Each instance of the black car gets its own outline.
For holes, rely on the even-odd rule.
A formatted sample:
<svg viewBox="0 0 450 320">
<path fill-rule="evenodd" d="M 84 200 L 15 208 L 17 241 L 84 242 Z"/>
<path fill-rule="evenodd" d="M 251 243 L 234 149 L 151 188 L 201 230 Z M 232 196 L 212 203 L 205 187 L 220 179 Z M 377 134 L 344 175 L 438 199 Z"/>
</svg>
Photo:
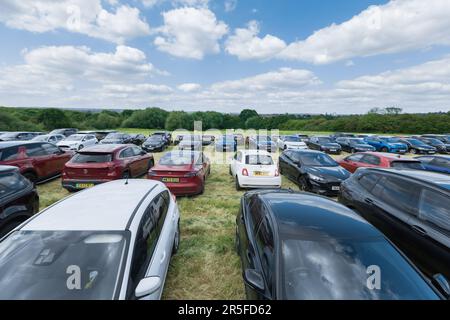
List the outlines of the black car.
<svg viewBox="0 0 450 320">
<path fill-rule="evenodd" d="M 428 134 L 426 135 L 422 135 L 422 137 L 427 138 L 429 138 L 436 139 L 441 141 L 445 144 L 450 144 L 450 136 L 445 134 L 443 135 L 438 135 Z"/>
<path fill-rule="evenodd" d="M 124 133 L 119 133 L 115 132 L 117 133 L 111 133 L 106 136 L 100 143 L 101 144 L 133 144 L 133 138 L 130 134 Z"/>
<path fill-rule="evenodd" d="M 247 298 L 253 300 L 413 300 L 441 299 L 445 296 L 438 291 L 442 286 L 430 284 L 421 272 L 379 231 L 351 210 L 336 202 L 323 197 L 307 193 L 297 193 L 287 190 L 278 191 L 257 191 L 246 193 L 241 200 L 240 210 L 236 220 L 236 248 L 241 260 L 243 278 Z M 446 285 L 445 280 L 440 278 L 441 284 Z"/>
<path fill-rule="evenodd" d="M 296 134 L 297 137 L 303 142 L 307 142 L 309 139 L 309 135 L 303 134 Z"/>
<path fill-rule="evenodd" d="M 438 150 L 434 147 L 429 145 L 418 139 L 410 138 L 402 138 L 404 139 L 400 139 L 400 141 L 408 146 L 408 151 L 413 154 L 435 154 Z"/>
<path fill-rule="evenodd" d="M 342 190 L 339 198 L 340 202 L 354 209 L 381 231 L 409 256 L 409 258 L 431 278 L 437 274 L 441 274 L 450 279 L 450 176 L 431 172 L 410 170 L 395 171 L 383 169 L 361 169 L 342 185 Z"/>
<path fill-rule="evenodd" d="M 153 135 L 155 136 L 150 136 L 142 145 L 142 149 L 148 152 L 162 152 L 166 149 L 167 145 L 167 141 L 166 140 L 163 136 L 159 135 Z"/>
<path fill-rule="evenodd" d="M 78 133 L 78 129 L 74 128 L 64 128 L 62 129 L 56 129 L 50 132 L 49 134 L 61 134 L 67 137 Z"/>
<path fill-rule="evenodd" d="M 31 182 L 20 174 L 18 167 L 6 166 L 0 166 L 0 238 L 32 216 L 39 210 L 39 198 L 35 188 Z"/>
<path fill-rule="evenodd" d="M 420 161 L 423 165 L 425 169 L 425 170 L 430 171 L 441 173 L 450 174 L 450 156 L 448 155 L 435 155 L 433 156 L 425 156 L 417 157 L 416 159 Z"/>
<path fill-rule="evenodd" d="M 0 141 L 27 141 L 31 140 L 40 134 L 33 132 L 8 132 L 1 135 L 0 136 Z"/>
<path fill-rule="evenodd" d="M 356 138 L 356 135 L 355 134 L 347 133 L 335 133 L 330 136 L 335 142 L 338 138 Z"/>
<path fill-rule="evenodd" d="M 322 136 L 313 136 L 306 142 L 308 147 L 313 150 L 323 151 L 324 152 L 331 154 L 341 154 L 343 148 L 330 137 Z"/>
<path fill-rule="evenodd" d="M 325 195 L 335 196 L 339 193 L 341 183 L 350 177 L 350 172 L 343 168 L 333 159 L 328 155 L 322 152 L 307 150 L 287 150 L 280 155 L 279 162 L 279 172 L 300 186 L 300 190 L 313 192 Z"/>
<path fill-rule="evenodd" d="M 341 147 L 343 151 L 351 153 L 362 152 L 376 151 L 376 149 L 372 146 L 368 145 L 362 138 L 351 138 L 341 137 L 336 139 L 336 141 Z"/>
<path fill-rule="evenodd" d="M 169 132 L 165 131 L 157 131 L 159 132 L 155 132 L 150 136 L 162 136 L 166 142 L 166 145 L 169 146 L 170 146 L 172 140 L 172 136 Z"/>
<path fill-rule="evenodd" d="M 131 137 L 132 143 L 138 146 L 140 146 L 146 141 L 146 137 L 142 134 L 132 134 Z"/>
<path fill-rule="evenodd" d="M 446 154 L 450 153 L 450 144 L 446 144 L 440 140 L 439 139 L 422 137 L 412 137 L 419 140 L 423 142 L 428 145 L 432 146 L 432 147 L 436 148 L 437 152 L 438 153 L 442 154 Z"/>
</svg>

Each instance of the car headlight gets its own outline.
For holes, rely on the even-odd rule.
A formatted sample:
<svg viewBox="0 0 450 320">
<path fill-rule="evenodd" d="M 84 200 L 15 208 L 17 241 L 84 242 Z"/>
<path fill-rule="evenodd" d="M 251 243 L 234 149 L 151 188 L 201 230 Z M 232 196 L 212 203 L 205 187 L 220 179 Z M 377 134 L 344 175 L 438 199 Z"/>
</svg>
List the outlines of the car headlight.
<svg viewBox="0 0 450 320">
<path fill-rule="evenodd" d="M 312 174 L 308 174 L 310 179 L 317 182 L 324 182 L 325 180 L 325 179 L 319 176 L 314 175 Z"/>
</svg>

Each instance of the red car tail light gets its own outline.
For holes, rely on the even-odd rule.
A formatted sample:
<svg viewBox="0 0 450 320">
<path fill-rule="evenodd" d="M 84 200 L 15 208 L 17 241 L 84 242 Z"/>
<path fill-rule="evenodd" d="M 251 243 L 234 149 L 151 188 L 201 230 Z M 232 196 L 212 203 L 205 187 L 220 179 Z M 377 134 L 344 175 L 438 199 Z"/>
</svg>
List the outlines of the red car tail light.
<svg viewBox="0 0 450 320">
<path fill-rule="evenodd" d="M 245 168 L 243 169 L 242 170 L 242 175 L 245 176 L 249 176 L 248 170 Z"/>
<path fill-rule="evenodd" d="M 149 170 L 148 172 L 148 176 L 154 177 L 157 176 L 157 173 L 152 170 Z"/>
<path fill-rule="evenodd" d="M 198 171 L 194 172 L 190 172 L 184 175 L 186 176 L 183 177 L 190 178 L 194 177 L 199 176 L 201 171 Z"/>
</svg>

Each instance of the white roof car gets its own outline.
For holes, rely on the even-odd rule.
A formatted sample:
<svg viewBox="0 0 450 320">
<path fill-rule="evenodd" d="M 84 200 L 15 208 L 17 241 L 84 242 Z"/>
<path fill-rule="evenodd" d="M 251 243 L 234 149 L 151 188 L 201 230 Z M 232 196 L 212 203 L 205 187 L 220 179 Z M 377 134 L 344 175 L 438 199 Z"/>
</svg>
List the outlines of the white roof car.
<svg viewBox="0 0 450 320">
<path fill-rule="evenodd" d="M 11 232 L 0 241 L 0 300 L 8 299 L 59 300 L 73 299 L 78 300 L 138 299 L 159 299 L 162 293 L 171 255 L 177 251 L 179 244 L 179 222 L 180 216 L 177 204 L 171 193 L 162 183 L 149 180 L 118 180 L 91 188 L 69 197 L 45 209 Z"/>
<path fill-rule="evenodd" d="M 73 150 L 78 151 L 86 147 L 94 145 L 98 143 L 98 141 L 95 135 L 93 134 L 74 134 L 61 141 L 57 143 L 57 146 L 63 149 Z"/>
<path fill-rule="evenodd" d="M 56 144 L 66 138 L 64 135 L 60 134 L 48 134 L 46 135 L 39 135 L 32 139 L 32 141 L 46 142 Z"/>
<path fill-rule="evenodd" d="M 275 163 L 271 154 L 265 151 L 251 150 L 241 150 L 235 154 L 230 165 L 230 174 L 234 177 L 236 189 L 239 190 L 243 188 L 281 188 L 281 178 L 279 173 L 277 164 Z"/>
<path fill-rule="evenodd" d="M 308 149 L 307 145 L 306 144 L 300 137 L 293 135 L 291 136 L 281 136 L 278 141 L 277 143 L 280 150 L 301 150 Z"/>
</svg>

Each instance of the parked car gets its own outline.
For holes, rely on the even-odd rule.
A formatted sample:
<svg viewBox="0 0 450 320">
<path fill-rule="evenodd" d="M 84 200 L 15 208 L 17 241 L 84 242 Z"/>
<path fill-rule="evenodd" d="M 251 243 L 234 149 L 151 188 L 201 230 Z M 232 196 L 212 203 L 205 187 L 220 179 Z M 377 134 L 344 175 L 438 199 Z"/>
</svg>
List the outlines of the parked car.
<svg viewBox="0 0 450 320">
<path fill-rule="evenodd" d="M 32 141 L 41 142 L 46 142 L 54 144 L 56 144 L 66 138 L 64 135 L 58 134 L 52 135 L 54 134 L 49 134 L 47 135 L 40 135 L 33 138 Z"/>
<path fill-rule="evenodd" d="M 275 152 L 277 151 L 277 147 L 275 143 L 273 142 L 271 137 L 267 136 L 258 136 L 248 137 L 248 143 L 247 145 L 249 150 L 263 150 L 269 152 Z"/>
<path fill-rule="evenodd" d="M 344 152 L 352 153 L 359 152 L 376 151 L 375 147 L 372 146 L 368 144 L 361 138 L 351 138 L 341 137 L 336 139 L 336 141 L 341 147 Z"/>
<path fill-rule="evenodd" d="M 78 133 L 78 129 L 74 128 L 64 128 L 62 129 L 56 129 L 50 132 L 49 134 L 52 135 L 61 134 L 67 137 L 74 135 Z"/>
<path fill-rule="evenodd" d="M 12 166 L 6 166 L 0 165 L 0 239 L 13 229 L 35 214 L 39 209 L 39 197 L 35 188 L 31 182 L 20 174 L 19 168 Z"/>
<path fill-rule="evenodd" d="M 95 135 L 89 134 L 85 135 L 81 134 L 76 134 L 71 136 L 70 136 L 63 140 L 57 143 L 58 147 L 64 150 L 72 150 L 77 151 L 81 150 L 85 147 L 93 146 L 94 145 L 98 143 L 97 138 L 96 140 Z"/>
<path fill-rule="evenodd" d="M 154 132 L 151 136 L 161 136 L 165 139 L 167 146 L 171 146 L 170 145 L 172 141 L 172 134 L 170 132 L 164 131 L 156 131 L 158 132 Z"/>
<path fill-rule="evenodd" d="M 239 133 L 234 133 L 236 134 L 233 134 L 238 145 L 239 146 L 244 145 L 245 143 L 245 139 L 243 134 Z"/>
<path fill-rule="evenodd" d="M 152 155 L 148 154 L 139 147 L 134 145 L 98 145 L 87 147 L 77 153 L 65 166 L 62 175 L 62 186 L 69 191 L 75 191 L 85 189 L 100 184 L 114 180 L 140 177 L 146 175 L 148 171 L 154 164 L 154 160 Z"/>
<path fill-rule="evenodd" d="M 364 153 L 356 153 L 350 156 L 348 156 L 342 159 L 338 160 L 339 165 L 353 173 L 359 168 L 387 168 L 420 170 L 424 170 L 424 166 L 422 164 L 419 160 L 392 154 L 387 153 L 369 152 Z"/>
<path fill-rule="evenodd" d="M 182 150 L 195 151 L 202 151 L 203 147 L 203 144 L 202 137 L 197 135 L 190 135 L 188 136 L 183 136 L 182 140 L 178 143 L 178 149 L 182 151 Z"/>
<path fill-rule="evenodd" d="M 172 193 L 178 196 L 198 195 L 203 193 L 205 189 L 206 178 L 210 175 L 211 171 L 210 161 L 203 152 L 189 151 L 173 151 L 165 154 L 160 160 L 157 165 L 148 172 L 148 179 L 156 180 L 165 183 Z"/>
<path fill-rule="evenodd" d="M 296 134 L 297 137 L 301 139 L 300 140 L 306 143 L 309 139 L 309 135 L 303 134 Z"/>
<path fill-rule="evenodd" d="M 359 171 L 342 186 L 342 192 L 339 200 L 344 204 L 353 208 L 394 242 L 428 277 L 433 278 L 438 273 L 450 278 L 450 176 L 431 172 L 419 171 L 395 171 L 383 169 L 366 169 Z"/>
<path fill-rule="evenodd" d="M 441 173 L 450 174 L 450 156 L 446 155 L 436 155 L 434 156 L 424 156 L 416 157 L 417 160 L 421 161 L 422 165 L 424 166 L 425 170 L 430 171 Z"/>
<path fill-rule="evenodd" d="M 215 150 L 218 152 L 236 152 L 238 146 L 237 141 L 234 135 L 226 135 L 219 137 L 215 142 Z"/>
<path fill-rule="evenodd" d="M 129 134 L 125 133 L 115 132 L 116 133 L 111 133 L 106 136 L 100 143 L 103 144 L 132 144 L 133 142 L 133 137 Z"/>
<path fill-rule="evenodd" d="M 315 150 L 321 151 L 325 152 L 329 154 L 337 154 L 337 155 L 341 154 L 342 150 L 341 146 L 332 139 L 332 138 L 324 136 L 313 136 L 308 140 L 307 145 L 310 149 Z"/>
<path fill-rule="evenodd" d="M 367 143 L 368 144 L 374 147 L 375 147 L 376 151 L 386 153 L 398 153 L 403 154 L 407 153 L 408 149 L 408 147 L 405 143 L 401 143 L 399 138 L 395 137 L 386 137 L 374 136 L 370 136 L 364 139 Z"/>
<path fill-rule="evenodd" d="M 235 156 L 234 156 L 230 165 L 230 173 L 235 180 L 236 190 L 241 190 L 243 188 L 280 188 L 282 183 L 277 164 L 275 162 L 271 154 L 265 151 L 251 150 L 246 150 L 244 151 L 238 151 Z"/>
<path fill-rule="evenodd" d="M 130 299 L 155 300 L 161 297 L 171 257 L 178 249 L 180 240 L 179 223 L 180 217 L 179 210 L 174 198 L 163 184 L 146 180 L 131 180 L 127 183 L 121 180 L 101 185 L 63 200 L 41 212 L 16 229 L 0 242 L 0 272 L 2 276 L 0 283 L 0 299 L 37 300 L 87 300 Z"/>
<path fill-rule="evenodd" d="M 338 138 L 356 138 L 356 135 L 355 134 L 347 133 L 335 133 L 330 136 L 335 142 Z"/>
<path fill-rule="evenodd" d="M 215 136 L 213 135 L 203 135 L 202 138 L 202 144 L 203 146 L 207 146 L 213 144 L 215 141 Z"/>
<path fill-rule="evenodd" d="M 240 210 L 236 220 L 236 248 L 241 261 L 243 279 L 247 298 L 252 300 L 435 300 L 444 298 L 435 285 L 430 284 L 421 272 L 380 232 L 351 210 L 332 200 L 308 193 L 295 193 L 289 190 L 259 191 L 246 193 L 241 200 Z"/>
<path fill-rule="evenodd" d="M 131 143 L 136 145 L 141 147 L 145 140 L 146 142 L 146 137 L 142 134 L 132 134 L 131 137 Z"/>
<path fill-rule="evenodd" d="M 280 150 L 304 149 L 308 149 L 307 145 L 306 144 L 300 137 L 293 135 L 291 136 L 281 136 L 278 141 L 277 143 Z"/>
<path fill-rule="evenodd" d="M 148 152 L 163 152 L 167 147 L 167 141 L 163 136 L 159 135 L 154 135 L 147 138 L 147 140 L 142 144 L 142 149 Z"/>
<path fill-rule="evenodd" d="M 322 152 L 308 150 L 304 151 L 300 150 L 287 150 L 280 155 L 279 162 L 280 173 L 288 178 L 299 186 L 301 190 L 313 192 L 324 195 L 337 196 L 340 190 L 340 186 L 342 182 L 350 177 L 350 173 L 345 169 L 340 166 L 337 162 L 328 155 Z"/>
<path fill-rule="evenodd" d="M 450 144 L 446 144 L 441 141 L 442 140 L 432 138 L 418 137 L 416 136 L 412 138 L 414 138 L 419 140 L 437 149 L 437 153 L 443 154 L 447 154 L 450 153 Z"/>
<path fill-rule="evenodd" d="M 38 134 L 33 132 L 8 132 L 1 135 L 0 136 L 0 141 L 27 141 L 31 140 L 35 137 L 39 135 Z"/>
<path fill-rule="evenodd" d="M 422 136 L 422 137 L 426 138 L 430 138 L 439 140 L 445 144 L 450 144 L 450 135 L 446 134 L 440 135 L 427 134 Z"/>
<path fill-rule="evenodd" d="M 62 150 L 53 144 L 40 142 L 26 141 L 22 142 L 0 142 L 0 165 L 8 165 L 18 167 L 21 173 L 29 180 L 34 183 L 44 182 L 60 176 L 65 164 L 73 156 L 73 152 Z"/>
<path fill-rule="evenodd" d="M 408 146 L 408 151 L 413 154 L 434 154 L 438 151 L 437 150 L 436 148 L 429 145 L 428 145 L 420 140 L 412 138 L 403 138 L 399 140 Z"/>
<path fill-rule="evenodd" d="M 115 130 L 107 130 L 105 131 L 95 131 L 94 133 L 96 137 L 99 142 L 105 139 L 109 134 L 113 133 L 117 133 L 117 131 Z"/>
</svg>

